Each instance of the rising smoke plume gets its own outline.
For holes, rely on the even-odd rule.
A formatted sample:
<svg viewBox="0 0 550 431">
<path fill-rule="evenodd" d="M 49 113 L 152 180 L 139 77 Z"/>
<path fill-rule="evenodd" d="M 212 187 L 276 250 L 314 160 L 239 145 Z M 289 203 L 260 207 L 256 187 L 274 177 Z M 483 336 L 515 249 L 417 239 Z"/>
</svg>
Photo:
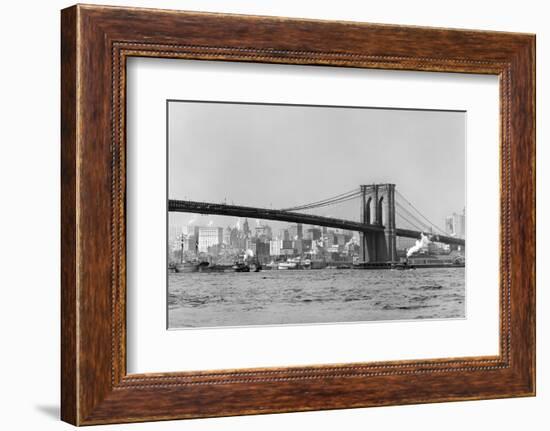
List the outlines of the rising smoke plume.
<svg viewBox="0 0 550 431">
<path fill-rule="evenodd" d="M 407 257 L 410 257 L 411 255 L 425 247 L 431 242 L 428 236 L 421 233 L 421 238 L 417 240 L 416 241 L 415 245 L 408 249 L 407 252 Z"/>
<path fill-rule="evenodd" d="M 254 253 L 253 250 L 249 249 L 247 249 L 244 254 L 244 261 L 246 261 L 250 258 L 254 257 Z"/>
</svg>

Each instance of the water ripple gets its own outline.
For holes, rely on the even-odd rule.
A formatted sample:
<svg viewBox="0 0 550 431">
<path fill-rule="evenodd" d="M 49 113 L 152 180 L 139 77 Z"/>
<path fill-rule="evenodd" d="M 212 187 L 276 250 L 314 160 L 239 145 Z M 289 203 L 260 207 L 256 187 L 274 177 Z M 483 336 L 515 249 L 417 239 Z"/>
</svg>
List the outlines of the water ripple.
<svg viewBox="0 0 550 431">
<path fill-rule="evenodd" d="M 465 316 L 465 289 L 464 268 L 437 268 L 412 271 L 363 270 L 343 270 L 275 271 L 255 273 L 189 273 L 169 274 L 168 310 L 170 327 L 199 327 L 338 322 L 350 322 L 383 320 L 461 318 Z"/>
</svg>

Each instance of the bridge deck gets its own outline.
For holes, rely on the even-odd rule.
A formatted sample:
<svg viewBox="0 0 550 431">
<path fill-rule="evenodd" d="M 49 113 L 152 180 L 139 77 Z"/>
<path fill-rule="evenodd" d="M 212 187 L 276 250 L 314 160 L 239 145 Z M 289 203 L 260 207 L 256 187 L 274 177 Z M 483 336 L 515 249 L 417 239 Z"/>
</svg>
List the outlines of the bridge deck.
<svg viewBox="0 0 550 431">
<path fill-rule="evenodd" d="M 240 217 L 247 217 L 253 219 L 262 219 L 329 227 L 362 232 L 379 232 L 384 231 L 384 227 L 379 225 L 366 224 L 358 222 L 328 217 L 319 216 L 295 212 L 272 209 L 213 203 L 170 199 L 168 203 L 168 212 L 183 212 L 214 215 L 222 215 Z M 422 232 L 430 236 L 433 241 L 450 244 L 465 245 L 465 241 L 462 239 L 441 235 L 437 235 L 427 232 Z M 419 231 L 397 228 L 396 235 L 398 236 L 419 239 L 421 232 Z"/>
</svg>

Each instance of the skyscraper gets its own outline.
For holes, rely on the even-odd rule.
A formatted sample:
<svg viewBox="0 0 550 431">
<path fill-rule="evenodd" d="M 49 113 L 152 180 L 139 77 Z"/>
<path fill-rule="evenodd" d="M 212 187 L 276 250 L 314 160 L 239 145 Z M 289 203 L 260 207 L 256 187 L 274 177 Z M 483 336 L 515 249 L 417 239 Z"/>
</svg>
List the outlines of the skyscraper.
<svg viewBox="0 0 550 431">
<path fill-rule="evenodd" d="M 266 240 L 271 240 L 272 238 L 272 230 L 270 226 L 266 224 L 262 225 L 260 225 L 255 227 L 255 236 L 261 239 Z"/>
<path fill-rule="evenodd" d="M 294 240 L 298 240 L 303 238 L 303 225 L 299 223 L 298 224 L 290 226 L 288 230 L 290 239 Z"/>
<path fill-rule="evenodd" d="M 219 227 L 199 227 L 199 235 L 198 248 L 199 252 L 208 252 L 209 247 L 216 245 L 221 245 L 223 242 L 223 228 Z"/>
<path fill-rule="evenodd" d="M 245 236 L 249 236 L 250 232 L 248 221 L 246 218 L 243 224 L 243 231 Z"/>
<path fill-rule="evenodd" d="M 283 241 L 279 239 L 274 239 L 276 240 L 272 240 L 269 242 L 270 248 L 270 255 L 274 256 L 278 256 L 281 254 L 281 250 Z"/>
<path fill-rule="evenodd" d="M 466 226 L 465 213 L 465 209 L 462 214 L 455 213 L 445 218 L 445 227 L 446 233 L 452 236 L 463 239 L 465 238 Z"/>
</svg>

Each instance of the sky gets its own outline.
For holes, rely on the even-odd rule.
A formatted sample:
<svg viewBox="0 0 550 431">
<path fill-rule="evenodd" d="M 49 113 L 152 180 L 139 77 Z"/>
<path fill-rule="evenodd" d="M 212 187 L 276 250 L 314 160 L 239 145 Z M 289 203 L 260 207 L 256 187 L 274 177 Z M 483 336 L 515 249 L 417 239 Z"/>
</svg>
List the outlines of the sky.
<svg viewBox="0 0 550 431">
<path fill-rule="evenodd" d="M 257 207 L 284 208 L 319 200 L 357 188 L 361 184 L 394 183 L 398 191 L 435 224 L 443 228 L 445 216 L 462 211 L 465 205 L 465 150 L 466 112 L 287 105 L 271 105 L 170 101 L 168 113 L 168 176 L 169 198 L 213 202 L 224 202 Z M 225 226 L 235 223 L 236 218 L 170 213 L 169 224 L 187 224 L 190 220 L 199 225 Z M 316 209 L 313 214 L 359 220 L 359 199 L 338 206 Z M 398 218 L 397 227 L 411 227 Z"/>
</svg>

